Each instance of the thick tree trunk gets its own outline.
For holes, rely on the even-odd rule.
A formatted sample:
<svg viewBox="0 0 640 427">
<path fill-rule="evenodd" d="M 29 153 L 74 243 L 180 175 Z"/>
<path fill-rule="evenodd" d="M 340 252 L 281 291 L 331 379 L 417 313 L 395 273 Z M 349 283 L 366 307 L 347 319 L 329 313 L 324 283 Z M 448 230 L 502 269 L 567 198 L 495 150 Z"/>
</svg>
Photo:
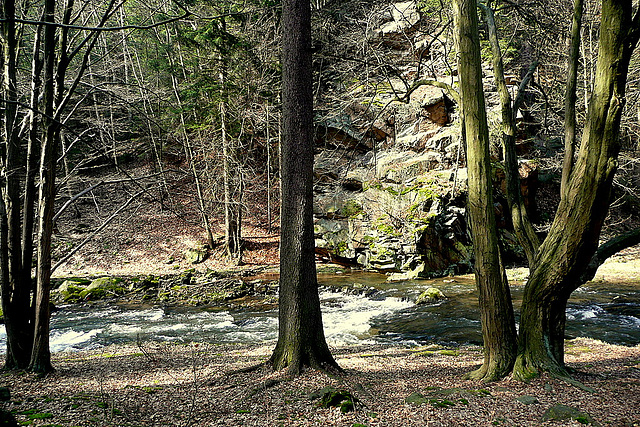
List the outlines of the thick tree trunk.
<svg viewBox="0 0 640 427">
<path fill-rule="evenodd" d="M 484 363 L 480 369 L 470 374 L 472 378 L 491 381 L 502 378 L 510 372 L 515 358 L 516 336 L 514 317 L 510 293 L 500 254 L 494 210 L 491 165 L 489 155 L 489 138 L 482 81 L 476 1 L 456 0 L 454 6 L 459 56 L 458 68 L 467 147 L 468 180 L 469 194 L 467 203 L 474 246 L 476 282 L 478 288 L 484 346 Z"/>
<path fill-rule="evenodd" d="M 518 378 L 527 378 L 540 371 L 548 371 L 565 376 L 563 347 L 564 343 L 564 319 L 567 301 L 571 293 L 580 286 L 582 277 L 596 250 L 603 222 L 608 210 L 613 177 L 617 166 L 620 120 L 625 97 L 625 88 L 630 58 L 638 40 L 640 21 L 640 13 L 633 14 L 632 3 L 624 0 L 604 0 L 602 8 L 601 34 L 594 92 L 590 103 L 588 119 L 578 157 L 562 194 L 556 216 L 547 237 L 540 247 L 536 261 L 525 289 L 521 313 L 518 356 L 513 375 Z"/>
<path fill-rule="evenodd" d="M 564 366 L 564 331 L 566 320 L 566 305 L 568 298 L 568 294 L 560 295 L 551 287 L 543 286 L 547 274 L 540 273 L 536 276 L 530 278 L 525 289 L 521 311 L 519 337 L 519 352 L 514 368 L 514 377 L 521 380 L 527 380 L 543 371 L 564 377 L 568 376 Z"/>
<path fill-rule="evenodd" d="M 279 332 L 278 341 L 270 360 L 275 369 L 287 368 L 292 373 L 297 374 L 306 367 L 325 369 L 337 367 L 326 342 L 323 329 L 315 264 L 313 221 L 313 108 L 310 15 L 310 0 L 285 0 L 283 4 L 283 56 L 282 96 L 283 106 L 283 134 L 281 160 L 282 178 L 279 317 Z"/>
</svg>

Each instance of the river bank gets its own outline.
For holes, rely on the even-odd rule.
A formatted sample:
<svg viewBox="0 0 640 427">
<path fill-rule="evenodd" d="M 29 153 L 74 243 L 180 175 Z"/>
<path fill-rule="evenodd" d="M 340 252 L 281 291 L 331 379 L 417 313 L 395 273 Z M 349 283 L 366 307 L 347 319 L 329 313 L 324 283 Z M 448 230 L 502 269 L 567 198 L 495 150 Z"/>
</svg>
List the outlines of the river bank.
<svg viewBox="0 0 640 427">
<path fill-rule="evenodd" d="M 345 370 L 342 374 L 329 376 L 321 372 L 311 371 L 292 379 L 264 367 L 248 372 L 236 372 L 267 361 L 273 345 L 239 345 L 146 343 L 138 345 L 111 346 L 91 351 L 53 353 L 53 362 L 57 371 L 43 378 L 21 373 L 6 373 L 0 384 L 10 389 L 11 399 L 1 405 L 20 421 L 35 426 L 279 426 L 481 426 L 502 425 L 506 426 L 579 425 L 592 418 L 593 425 L 640 426 L 640 347 L 617 346 L 582 338 L 567 342 L 567 364 L 576 370 L 575 378 L 595 391 L 589 392 L 545 375 L 526 384 L 508 379 L 488 384 L 462 379 L 464 373 L 474 369 L 483 361 L 481 347 L 467 346 L 451 349 L 434 346 L 419 348 L 384 346 L 345 346 L 332 349 L 338 363 Z M 339 407 L 321 408 L 312 393 L 329 386 L 349 392 L 356 399 L 355 410 L 343 413 Z M 545 420 L 551 408 L 563 405 L 576 409 L 572 420 Z"/>
</svg>

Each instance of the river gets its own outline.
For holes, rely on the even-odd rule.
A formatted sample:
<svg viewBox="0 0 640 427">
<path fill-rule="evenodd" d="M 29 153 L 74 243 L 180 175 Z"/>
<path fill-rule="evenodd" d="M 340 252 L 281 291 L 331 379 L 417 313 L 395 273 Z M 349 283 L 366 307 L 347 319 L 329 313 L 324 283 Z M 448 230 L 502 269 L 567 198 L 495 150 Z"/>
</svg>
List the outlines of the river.
<svg viewBox="0 0 640 427">
<path fill-rule="evenodd" d="M 430 343 L 448 344 L 481 343 L 480 325 L 475 286 L 470 278 L 446 278 L 427 281 L 387 283 L 384 275 L 363 273 L 319 276 L 324 326 L 329 345 L 340 345 L 356 343 L 390 343 L 398 345 L 420 345 Z M 274 342 L 277 337 L 277 310 L 249 311 L 245 309 L 231 310 L 212 307 L 198 308 L 151 306 L 128 308 L 117 306 L 92 306 L 79 304 L 63 306 L 52 315 L 50 343 L 53 352 L 98 348 L 109 344 L 151 340 L 185 342 L 231 342 L 254 343 Z M 615 344 L 636 345 L 640 343 L 640 283 L 614 283 L 594 282 L 582 287 L 573 294 L 568 306 L 566 332 L 568 337 L 588 337 Z M 427 305 L 416 305 L 412 302 L 424 290 L 432 286 L 439 288 L 448 298 L 444 301 Z M 376 288 L 376 292 L 369 296 L 351 295 L 341 291 L 342 287 L 355 284 Z M 511 288 L 517 314 L 522 295 L 523 285 L 516 284 Z M 0 330 L 0 352 L 5 350 L 6 336 L 3 326 Z"/>
</svg>

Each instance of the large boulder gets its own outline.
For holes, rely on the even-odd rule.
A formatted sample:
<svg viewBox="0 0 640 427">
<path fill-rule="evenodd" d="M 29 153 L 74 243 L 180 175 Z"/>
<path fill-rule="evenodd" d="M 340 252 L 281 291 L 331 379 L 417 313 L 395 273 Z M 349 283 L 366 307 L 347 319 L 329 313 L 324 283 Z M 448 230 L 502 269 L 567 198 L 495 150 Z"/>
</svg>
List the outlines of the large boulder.
<svg viewBox="0 0 640 427">
<path fill-rule="evenodd" d="M 420 277 L 429 277 L 467 272 L 470 262 L 471 252 L 464 216 L 464 209 L 451 205 L 446 195 L 439 192 L 450 191 L 454 185 L 449 172 L 437 175 L 432 174 L 415 176 L 399 184 L 388 180 L 383 183 L 378 180 L 364 183 L 362 192 L 337 191 L 317 198 L 315 206 L 315 229 L 316 245 L 322 253 L 330 252 L 345 262 L 359 265 L 363 268 L 391 273 L 402 273 L 391 276 L 391 280 L 408 280 Z M 416 166 L 407 168 L 406 176 L 412 176 L 411 171 L 423 172 L 418 163 L 400 162 L 398 164 Z M 421 159 L 423 157 L 410 152 L 409 159 Z M 388 167 L 387 172 L 394 170 Z M 390 162 L 384 165 L 394 165 Z"/>
<path fill-rule="evenodd" d="M 98 300 L 113 296 L 124 294 L 126 290 L 123 285 L 123 281 L 121 278 L 113 277 L 101 277 L 94 280 L 79 293 L 80 298 L 83 300 Z"/>
<path fill-rule="evenodd" d="M 85 290 L 86 286 L 90 284 L 90 280 L 82 278 L 68 278 L 62 282 L 58 288 L 52 292 L 52 299 L 57 302 L 76 302 L 82 299 L 81 292 Z"/>
<path fill-rule="evenodd" d="M 417 28 L 420 21 L 420 15 L 416 1 L 408 1 L 391 4 L 388 11 L 390 19 L 382 25 L 376 32 L 379 38 L 387 45 L 396 49 L 402 49 L 406 47 L 407 41 L 406 35 L 414 32 Z"/>
</svg>

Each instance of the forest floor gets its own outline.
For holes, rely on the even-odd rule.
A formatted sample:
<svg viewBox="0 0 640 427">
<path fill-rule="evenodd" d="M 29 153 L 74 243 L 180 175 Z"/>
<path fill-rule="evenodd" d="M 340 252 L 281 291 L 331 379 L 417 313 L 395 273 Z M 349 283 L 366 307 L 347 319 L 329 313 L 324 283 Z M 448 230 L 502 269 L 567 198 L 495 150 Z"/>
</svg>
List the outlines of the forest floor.
<svg viewBox="0 0 640 427">
<path fill-rule="evenodd" d="M 330 375 L 313 369 L 291 379 L 282 372 L 274 372 L 265 365 L 272 350 L 271 345 L 237 345 L 148 343 L 137 346 L 111 346 L 91 351 L 54 353 L 52 358 L 57 371 L 43 378 L 23 373 L 5 373 L 1 383 L 11 389 L 11 401 L 2 404 L 24 425 L 43 426 L 403 426 L 577 426 L 586 424 L 606 426 L 640 426 L 640 347 L 621 347 L 579 337 L 567 343 L 567 363 L 576 371 L 575 376 L 589 391 L 545 375 L 524 383 L 508 378 L 497 382 L 485 383 L 463 379 L 463 375 L 482 364 L 482 349 L 472 345 L 447 350 L 436 346 L 419 348 L 387 347 L 368 345 L 332 348 L 336 361 L 345 372 Z M 354 411 L 343 412 L 339 406 L 321 407 L 319 401 L 325 387 L 347 392 L 354 400 Z M 566 420 L 546 419 L 553 413 L 568 413 Z"/>
</svg>

